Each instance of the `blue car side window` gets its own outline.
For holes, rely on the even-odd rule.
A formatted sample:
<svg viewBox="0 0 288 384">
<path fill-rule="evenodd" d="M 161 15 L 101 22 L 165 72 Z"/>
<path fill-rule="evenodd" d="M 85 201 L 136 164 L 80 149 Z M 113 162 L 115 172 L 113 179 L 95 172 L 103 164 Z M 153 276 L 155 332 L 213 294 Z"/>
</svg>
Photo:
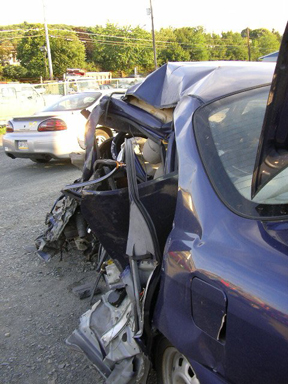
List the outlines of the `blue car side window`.
<svg viewBox="0 0 288 384">
<path fill-rule="evenodd" d="M 263 188 L 253 201 L 251 197 L 251 183 L 260 135 L 264 118 L 269 89 L 269 87 L 262 88 L 239 93 L 213 102 L 201 108 L 195 113 L 194 122 L 196 137 L 200 153 L 208 176 L 218 195 L 227 206 L 236 213 L 248 217 L 261 217 L 265 219 L 280 217 L 288 214 L 288 186 L 286 182 L 288 173 L 287 169 L 280 173 Z"/>
</svg>

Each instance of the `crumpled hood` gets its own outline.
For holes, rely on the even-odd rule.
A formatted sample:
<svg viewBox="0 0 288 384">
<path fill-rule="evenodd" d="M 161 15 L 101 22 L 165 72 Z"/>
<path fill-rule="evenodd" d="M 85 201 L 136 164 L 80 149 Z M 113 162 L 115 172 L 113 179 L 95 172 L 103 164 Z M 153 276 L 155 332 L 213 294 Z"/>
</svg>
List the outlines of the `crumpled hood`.
<svg viewBox="0 0 288 384">
<path fill-rule="evenodd" d="M 165 123 L 154 115 L 135 105 L 131 99 L 137 99 L 159 110 L 174 108 L 184 96 L 190 95 L 204 103 L 224 95 L 271 82 L 275 63 L 247 62 L 218 62 L 167 63 L 147 77 L 143 82 L 128 89 L 123 100 L 119 98 L 103 97 L 99 105 L 92 112 L 87 123 L 86 146 L 86 156 L 83 174 L 83 181 L 88 180 L 92 172 L 92 167 L 97 156 L 97 151 L 94 142 L 95 127 L 99 124 L 121 131 L 132 131 L 136 128 L 139 132 L 145 132 L 146 136 L 161 139 L 167 138 L 174 128 L 170 121 Z"/>
<path fill-rule="evenodd" d="M 182 62 L 167 63 L 151 74 L 141 83 L 129 88 L 125 95 L 129 96 L 133 96 L 159 109 L 175 107 L 182 97 L 189 94 L 200 99 L 205 102 L 226 94 L 244 89 L 271 82 L 275 66 L 275 63 L 245 62 L 224 62 L 217 61 L 213 62 Z"/>
</svg>

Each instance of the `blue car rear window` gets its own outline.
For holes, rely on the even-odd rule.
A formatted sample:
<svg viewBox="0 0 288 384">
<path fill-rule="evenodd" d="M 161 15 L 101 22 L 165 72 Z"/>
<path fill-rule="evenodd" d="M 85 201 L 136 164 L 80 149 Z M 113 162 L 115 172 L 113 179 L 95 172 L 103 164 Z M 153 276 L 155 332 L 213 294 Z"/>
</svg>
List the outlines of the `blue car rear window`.
<svg viewBox="0 0 288 384">
<path fill-rule="evenodd" d="M 288 214 L 288 168 L 284 170 L 272 180 L 258 193 L 254 199 L 251 198 L 251 185 L 257 150 L 265 113 L 266 105 L 270 87 L 261 88 L 239 93 L 213 102 L 199 109 L 194 116 L 194 125 L 197 143 L 207 173 L 214 188 L 221 199 L 228 207 L 236 213 L 248 217 L 261 217 L 265 219 L 282 217 Z"/>
</svg>

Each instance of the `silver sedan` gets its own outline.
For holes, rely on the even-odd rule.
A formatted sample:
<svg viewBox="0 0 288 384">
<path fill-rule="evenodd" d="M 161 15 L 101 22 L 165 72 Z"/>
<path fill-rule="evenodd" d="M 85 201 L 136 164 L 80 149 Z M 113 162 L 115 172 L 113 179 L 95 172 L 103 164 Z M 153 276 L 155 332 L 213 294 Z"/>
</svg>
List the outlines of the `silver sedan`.
<svg viewBox="0 0 288 384">
<path fill-rule="evenodd" d="M 111 94 L 114 90 L 101 90 L 92 92 L 85 92 L 62 97 L 55 103 L 40 112 L 28 117 L 16 117 L 9 121 L 7 126 L 6 133 L 3 138 L 3 144 L 6 155 L 13 159 L 18 158 L 28 158 L 36 162 L 44 163 L 53 159 L 69 159 L 71 153 L 75 152 L 80 153 L 84 152 L 83 146 L 84 140 L 86 119 L 80 111 L 86 110 L 91 111 L 99 102 L 103 95 Z M 109 128 L 103 127 L 97 127 L 96 136 L 100 143 L 113 135 Z"/>
</svg>

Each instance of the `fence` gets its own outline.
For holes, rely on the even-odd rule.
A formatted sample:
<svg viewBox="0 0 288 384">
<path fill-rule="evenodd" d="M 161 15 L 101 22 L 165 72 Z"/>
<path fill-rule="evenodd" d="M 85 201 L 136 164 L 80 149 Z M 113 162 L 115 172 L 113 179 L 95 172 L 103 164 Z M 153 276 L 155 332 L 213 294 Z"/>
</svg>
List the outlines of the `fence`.
<svg viewBox="0 0 288 384">
<path fill-rule="evenodd" d="M 124 91 L 133 85 L 142 81 L 144 79 L 132 78 L 110 79 L 104 81 L 91 78 L 79 78 L 75 79 L 69 79 L 65 81 L 53 82 L 48 82 L 30 85 L 32 84 L 11 83 L 0 85 L 0 126 L 5 126 L 8 120 L 17 116 L 29 116 L 58 100 L 60 97 L 75 93 L 87 91 L 95 91 L 105 89 L 121 89 Z"/>
<path fill-rule="evenodd" d="M 98 80 L 91 78 L 78 78 L 76 79 L 69 79 L 65 81 L 51 82 L 47 82 L 34 85 L 34 88 L 40 93 L 44 95 L 66 95 L 78 92 L 80 92 L 107 89 L 111 89 L 115 88 L 119 89 L 127 89 L 131 86 L 142 81 L 144 79 L 136 78 L 125 78 L 102 80 Z"/>
</svg>

